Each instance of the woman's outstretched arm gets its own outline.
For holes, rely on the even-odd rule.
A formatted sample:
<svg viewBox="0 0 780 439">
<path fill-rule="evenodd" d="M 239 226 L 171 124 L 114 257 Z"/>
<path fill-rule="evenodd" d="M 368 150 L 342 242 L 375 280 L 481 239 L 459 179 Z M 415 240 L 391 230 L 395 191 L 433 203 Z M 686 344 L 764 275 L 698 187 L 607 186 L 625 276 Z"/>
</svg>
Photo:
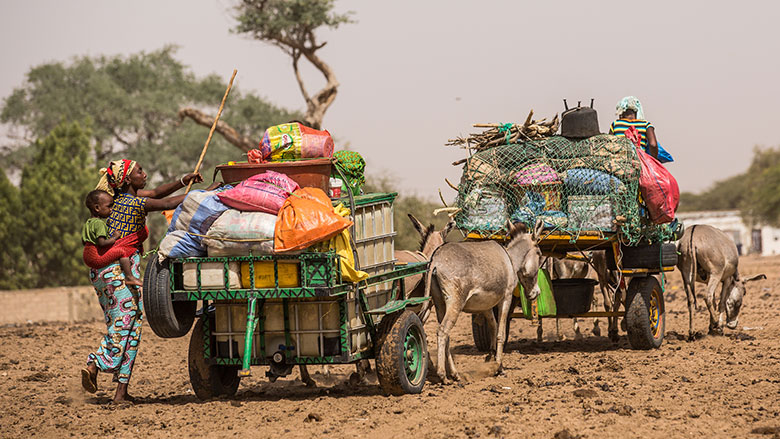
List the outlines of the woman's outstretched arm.
<svg viewBox="0 0 780 439">
<path fill-rule="evenodd" d="M 193 180 L 193 184 L 202 182 L 203 180 L 201 173 L 190 173 L 175 181 L 163 184 L 152 190 L 137 190 L 137 196 L 142 197 L 146 197 L 150 199 L 160 199 L 169 196 L 174 192 L 188 185 L 190 180 Z"/>
<path fill-rule="evenodd" d="M 161 211 L 174 209 L 185 200 L 186 194 L 180 194 L 182 195 L 171 196 L 160 198 L 147 198 L 144 208 L 145 212 Z M 222 182 L 215 182 L 205 189 L 208 190 L 213 190 L 221 186 Z M 139 190 L 139 197 L 142 196 Z"/>
</svg>

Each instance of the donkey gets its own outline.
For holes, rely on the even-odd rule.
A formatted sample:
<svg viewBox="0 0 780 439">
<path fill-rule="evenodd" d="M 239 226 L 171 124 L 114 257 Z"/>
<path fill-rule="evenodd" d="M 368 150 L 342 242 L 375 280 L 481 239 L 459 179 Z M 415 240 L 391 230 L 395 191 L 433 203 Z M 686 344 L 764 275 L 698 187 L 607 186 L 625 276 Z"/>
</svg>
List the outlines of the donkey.
<svg viewBox="0 0 780 439">
<path fill-rule="evenodd" d="M 406 250 L 398 250 L 394 252 L 394 256 L 397 262 L 404 263 L 410 263 L 427 262 L 433 253 L 439 246 L 443 245 L 448 234 L 456 224 L 452 220 L 440 230 L 435 230 L 435 226 L 431 223 L 427 228 L 415 217 L 409 212 L 408 216 L 414 227 L 421 236 L 420 245 L 420 249 L 414 252 Z M 423 273 L 405 278 L 404 287 L 404 297 L 424 297 L 425 288 Z"/>
<path fill-rule="evenodd" d="M 442 382 L 460 379 L 450 349 L 450 333 L 461 313 L 482 314 L 497 336 L 492 347 L 495 351 L 495 360 L 501 372 L 504 342 L 506 338 L 506 326 L 514 289 L 520 282 L 528 299 L 533 301 L 539 294 L 537 275 L 541 261 L 541 252 L 538 247 L 538 239 L 543 227 L 543 222 L 539 221 L 530 235 L 521 224 L 512 228 L 506 247 L 494 241 L 453 242 L 444 244 L 433 253 L 426 279 L 426 294 L 432 297 L 436 310 L 439 326 L 437 334 L 438 340 L 438 361 L 436 365 L 436 373 Z M 496 323 L 492 310 L 499 305 L 499 321 L 496 332 Z"/>
<path fill-rule="evenodd" d="M 447 235 L 455 225 L 454 221 L 451 221 L 440 230 L 435 230 L 435 226 L 431 224 L 427 228 L 415 217 L 410 212 L 408 216 L 414 227 L 421 236 L 420 245 L 420 250 L 414 252 L 405 250 L 398 250 L 394 252 L 394 256 L 397 262 L 404 263 L 408 263 L 427 262 L 435 250 L 444 243 Z M 418 274 L 406 278 L 404 282 L 404 298 L 415 297 L 423 297 L 425 293 L 425 286 L 423 280 L 423 274 Z M 356 366 L 356 372 L 350 375 L 349 382 L 353 385 L 364 382 L 366 373 L 371 370 L 370 363 L 366 360 L 360 360 Z M 419 313 L 421 319 L 424 324 L 427 319 L 428 313 L 427 308 Z"/>
<path fill-rule="evenodd" d="M 547 260 L 547 267 L 550 271 L 551 279 L 583 279 L 587 277 L 590 268 L 587 262 L 566 259 L 551 258 Z M 577 318 L 573 318 L 573 328 L 575 332 L 575 339 L 581 339 L 582 336 Z M 560 326 L 560 322 L 557 317 L 555 320 L 556 326 L 556 336 L 558 340 L 564 340 L 565 336 L 561 334 Z M 537 341 L 542 342 L 542 319 L 538 319 Z M 597 318 L 594 322 L 594 334 L 599 331 Z"/>
<path fill-rule="evenodd" d="M 604 309 L 608 311 L 616 311 L 620 303 L 620 297 L 614 293 L 618 291 L 615 273 L 608 269 L 606 261 L 606 252 L 602 250 L 590 251 L 591 263 L 597 278 L 602 296 Z M 557 279 L 584 278 L 588 277 L 590 267 L 588 262 L 554 258 L 547 263 L 551 266 L 551 279 Z M 609 317 L 608 322 L 609 337 L 617 342 L 618 332 L 617 318 Z M 595 317 L 592 332 L 597 337 L 601 335 L 600 323 L 599 319 Z M 572 318 L 576 340 L 582 337 L 577 318 Z M 556 333 L 559 340 L 565 339 L 560 333 L 558 318 L 556 319 Z M 542 336 L 541 319 L 537 331 L 537 340 L 541 341 Z"/>
<path fill-rule="evenodd" d="M 762 273 L 743 280 L 738 271 L 739 256 L 735 243 L 722 231 L 714 227 L 702 224 L 686 228 L 678 244 L 679 259 L 677 267 L 681 272 L 688 302 L 689 318 L 689 340 L 694 340 L 693 323 L 693 312 L 696 306 L 695 281 L 707 283 L 706 303 L 710 316 L 709 333 L 714 334 L 722 334 L 724 325 L 730 329 L 735 329 L 738 323 L 738 317 L 746 289 L 744 284 L 767 277 Z M 718 299 L 716 312 L 716 294 Z"/>
</svg>

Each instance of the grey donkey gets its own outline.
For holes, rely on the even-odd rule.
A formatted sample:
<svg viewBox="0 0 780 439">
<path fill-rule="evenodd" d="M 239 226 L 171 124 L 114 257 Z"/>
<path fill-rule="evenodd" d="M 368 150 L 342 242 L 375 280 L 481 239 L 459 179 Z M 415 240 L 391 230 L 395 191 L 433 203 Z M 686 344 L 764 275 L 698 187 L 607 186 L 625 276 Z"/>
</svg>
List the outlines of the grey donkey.
<svg viewBox="0 0 780 439">
<path fill-rule="evenodd" d="M 410 212 L 408 216 L 414 227 L 421 236 L 419 251 L 398 250 L 393 253 L 397 263 L 410 263 L 427 262 L 434 251 L 444 243 L 447 235 L 455 225 L 454 221 L 451 221 L 440 230 L 435 230 L 435 226 L 431 224 L 427 228 L 415 217 Z M 404 298 L 415 297 L 423 297 L 425 289 L 423 274 L 419 274 L 408 277 L 404 279 Z M 353 385 L 364 382 L 366 373 L 372 369 L 368 360 L 362 360 L 357 363 L 356 372 L 350 375 L 349 382 Z M 428 307 L 422 311 L 418 311 L 418 315 L 424 324 L 428 316 Z"/>
<path fill-rule="evenodd" d="M 414 227 L 421 236 L 419 251 L 398 250 L 394 252 L 395 259 L 401 263 L 410 263 L 425 262 L 429 261 L 432 254 L 439 246 L 443 245 L 448 234 L 453 228 L 455 224 L 452 220 L 440 230 L 435 230 L 435 226 L 432 224 L 426 227 L 416 218 L 411 214 L 407 214 Z M 423 273 L 406 278 L 404 281 L 404 297 L 423 297 L 425 292 L 424 278 Z"/>
<path fill-rule="evenodd" d="M 530 235 L 523 225 L 512 227 L 506 247 L 494 241 L 453 242 L 444 244 L 433 253 L 426 279 L 426 295 L 432 296 L 439 324 L 437 335 L 438 340 L 438 360 L 435 373 L 442 382 L 460 379 L 450 349 L 450 333 L 461 313 L 482 314 L 497 337 L 492 346 L 495 350 L 495 360 L 501 372 L 504 342 L 506 338 L 506 326 L 514 289 L 520 282 L 528 299 L 533 301 L 538 295 L 537 275 L 541 261 L 541 253 L 537 244 L 544 223 L 539 221 Z M 499 321 L 497 326 L 492 310 L 499 305 Z"/>
<path fill-rule="evenodd" d="M 603 300 L 603 306 L 606 311 L 617 311 L 620 303 L 620 296 L 614 292 L 618 291 L 616 272 L 610 271 L 607 266 L 606 259 L 606 253 L 603 249 L 589 252 L 591 263 L 598 280 Z M 590 265 L 586 262 L 566 259 L 550 258 L 548 262 L 552 267 L 551 274 L 552 279 L 588 278 Z M 608 318 L 608 329 L 610 338 L 616 342 L 618 333 L 617 318 Z M 599 318 L 595 318 L 592 333 L 596 336 L 601 336 L 600 322 Z M 582 337 L 577 318 L 572 318 L 576 340 Z M 559 327 L 559 321 L 556 317 L 556 330 L 558 339 L 563 340 Z M 537 340 L 542 341 L 541 319 L 537 331 Z"/>
<path fill-rule="evenodd" d="M 687 298 L 689 314 L 689 325 L 688 340 L 694 340 L 693 321 L 693 312 L 696 306 L 695 281 L 707 283 L 706 303 L 710 316 L 709 333 L 722 334 L 724 325 L 730 329 L 735 329 L 738 323 L 738 318 L 746 288 L 745 283 L 766 278 L 764 273 L 744 279 L 739 275 L 738 268 L 739 257 L 735 243 L 722 231 L 709 225 L 695 225 L 685 229 L 678 245 L 680 255 L 677 266 L 681 273 Z M 716 294 L 718 299 L 716 312 Z"/>
</svg>

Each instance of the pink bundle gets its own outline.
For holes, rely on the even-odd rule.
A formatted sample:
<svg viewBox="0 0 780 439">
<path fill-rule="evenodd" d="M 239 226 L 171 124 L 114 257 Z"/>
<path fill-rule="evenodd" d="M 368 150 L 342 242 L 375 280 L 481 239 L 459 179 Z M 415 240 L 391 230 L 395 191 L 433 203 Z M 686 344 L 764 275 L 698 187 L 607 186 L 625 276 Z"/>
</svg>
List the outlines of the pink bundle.
<svg viewBox="0 0 780 439">
<path fill-rule="evenodd" d="M 556 171 L 546 164 L 540 163 L 534 163 L 523 168 L 515 174 L 515 178 L 520 185 L 538 185 L 552 182 L 561 181 Z"/>
<path fill-rule="evenodd" d="M 299 185 L 285 174 L 272 171 L 268 171 L 255 175 L 242 182 L 232 189 L 217 194 L 221 201 L 228 206 L 243 211 L 256 211 L 270 213 L 276 215 L 289 195 L 299 189 Z"/>
</svg>

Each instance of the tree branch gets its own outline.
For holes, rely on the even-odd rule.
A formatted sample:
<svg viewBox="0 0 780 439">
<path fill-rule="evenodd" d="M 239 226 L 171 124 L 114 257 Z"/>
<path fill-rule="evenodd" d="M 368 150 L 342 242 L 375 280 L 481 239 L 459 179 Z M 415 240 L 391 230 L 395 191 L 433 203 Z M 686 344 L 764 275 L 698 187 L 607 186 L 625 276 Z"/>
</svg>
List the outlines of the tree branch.
<svg viewBox="0 0 780 439">
<path fill-rule="evenodd" d="M 127 141 L 128 140 L 123 139 L 119 132 L 118 133 L 115 127 L 111 127 L 110 130 L 112 134 L 118 142 L 122 143 L 125 147 L 129 147 L 131 146 L 131 142 Z"/>
<path fill-rule="evenodd" d="M 306 58 L 310 62 L 321 72 L 327 81 L 326 85 L 311 98 L 307 101 L 308 107 L 307 113 L 305 117 L 307 124 L 316 129 L 320 128 L 326 111 L 336 98 L 339 84 L 332 69 L 312 51 L 308 50 L 302 50 L 301 52 Z"/>
<path fill-rule="evenodd" d="M 221 119 L 216 126 L 215 131 L 222 135 L 227 141 L 243 151 L 246 152 L 257 147 L 259 143 L 241 134 Z M 184 108 L 177 112 L 181 123 L 187 116 L 198 124 L 210 128 L 214 122 L 214 118 L 194 108 Z"/>
<path fill-rule="evenodd" d="M 293 67 L 296 79 L 298 83 L 301 92 L 309 108 L 311 105 L 311 98 L 306 88 L 299 70 L 298 62 L 301 54 L 299 50 L 294 50 L 293 56 Z"/>
</svg>

